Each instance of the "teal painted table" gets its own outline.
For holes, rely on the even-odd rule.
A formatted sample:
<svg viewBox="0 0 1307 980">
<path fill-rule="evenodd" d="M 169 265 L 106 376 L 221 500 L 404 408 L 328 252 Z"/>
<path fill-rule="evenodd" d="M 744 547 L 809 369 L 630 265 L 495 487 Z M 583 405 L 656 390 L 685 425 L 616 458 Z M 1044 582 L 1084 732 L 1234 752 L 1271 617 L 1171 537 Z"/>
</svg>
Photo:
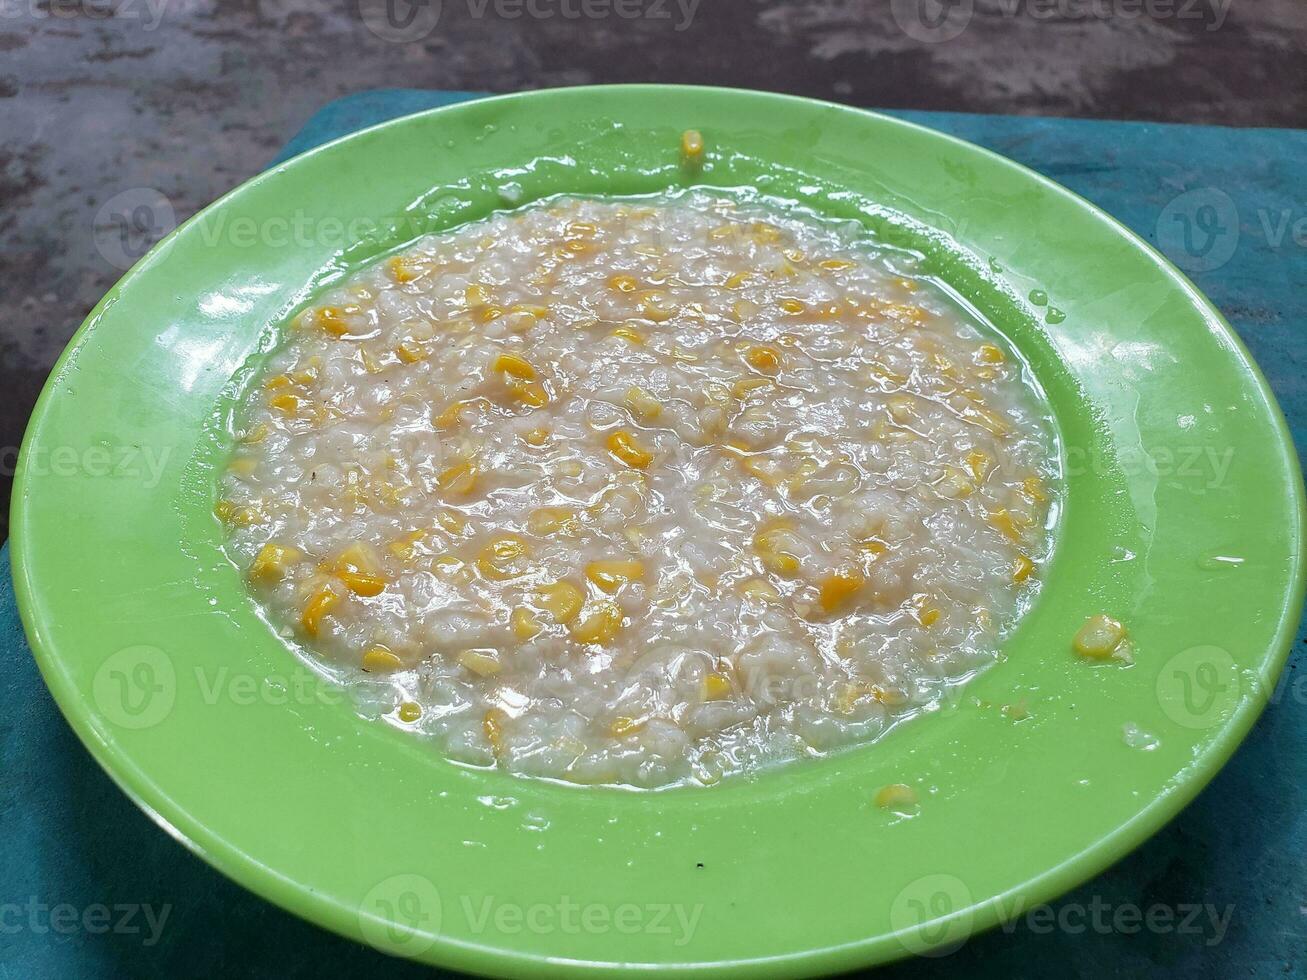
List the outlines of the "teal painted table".
<svg viewBox="0 0 1307 980">
<path fill-rule="evenodd" d="M 243 891 L 182 848 L 129 802 L 92 761 L 60 717 L 31 660 L 14 607 L 6 548 L 0 561 L 0 979 L 215 976 L 280 977 L 430 976 L 429 972 L 325 933 Z M 1005 929 L 976 937 L 949 956 L 897 965 L 882 971 L 884 977 L 1275 977 L 1307 975 L 1307 673 L 1302 632 L 1271 705 L 1231 763 L 1183 814 L 1139 851 L 1049 909 L 1030 910 Z M 920 113 L 894 113 L 986 146 L 1047 174 L 1100 205 L 1168 253 L 1223 310 L 1262 366 L 1285 411 L 1301 455 L 1307 434 L 1307 132 Z M 390 90 L 360 94 L 326 105 L 286 147 L 280 159 L 384 119 L 471 97 L 467 94 Z"/>
</svg>

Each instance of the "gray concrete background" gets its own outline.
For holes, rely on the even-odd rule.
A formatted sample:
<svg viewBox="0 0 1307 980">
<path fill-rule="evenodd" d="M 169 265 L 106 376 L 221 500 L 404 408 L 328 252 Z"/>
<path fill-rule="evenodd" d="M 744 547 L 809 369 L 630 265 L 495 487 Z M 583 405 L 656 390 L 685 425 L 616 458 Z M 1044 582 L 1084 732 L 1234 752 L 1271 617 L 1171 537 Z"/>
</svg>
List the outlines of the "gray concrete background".
<svg viewBox="0 0 1307 980">
<path fill-rule="evenodd" d="M 1138 119 L 1251 126 L 1307 126 L 1307 0 L 943 0 L 818 0 L 787 3 L 739 0 L 438 0 L 410 9 L 407 0 L 0 0 L 0 465 L 0 499 L 8 503 L 8 480 L 26 418 L 52 363 L 86 313 L 122 272 L 105 252 L 104 208 L 116 195 L 142 187 L 167 197 L 179 221 L 260 169 L 316 108 L 332 98 L 368 88 L 403 87 L 504 91 L 584 83 L 667 81 L 752 87 L 822 97 L 861 106 Z M 156 230 L 145 226 L 134 237 L 146 245 Z"/>
</svg>

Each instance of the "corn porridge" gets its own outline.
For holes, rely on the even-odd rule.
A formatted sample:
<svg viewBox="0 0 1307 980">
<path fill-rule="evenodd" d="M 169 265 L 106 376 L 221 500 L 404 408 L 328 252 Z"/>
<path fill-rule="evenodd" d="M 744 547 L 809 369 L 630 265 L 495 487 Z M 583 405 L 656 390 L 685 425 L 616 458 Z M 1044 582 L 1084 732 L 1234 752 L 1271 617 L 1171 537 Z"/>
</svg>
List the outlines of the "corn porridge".
<svg viewBox="0 0 1307 980">
<path fill-rule="evenodd" d="M 300 316 L 247 395 L 216 511 L 229 528 L 229 549 L 271 624 L 346 681 L 364 688 L 387 721 L 434 738 L 450 758 L 546 778 L 651 787 L 682 781 L 712 782 L 733 773 L 873 739 L 898 721 L 936 705 L 949 688 L 996 658 L 997 644 L 1037 586 L 1056 474 L 1048 410 L 1018 359 L 966 308 L 920 272 L 916 255 L 875 244 L 863 229 L 752 201 L 694 191 L 628 201 L 560 199 L 425 238 L 336 288 Z"/>
</svg>

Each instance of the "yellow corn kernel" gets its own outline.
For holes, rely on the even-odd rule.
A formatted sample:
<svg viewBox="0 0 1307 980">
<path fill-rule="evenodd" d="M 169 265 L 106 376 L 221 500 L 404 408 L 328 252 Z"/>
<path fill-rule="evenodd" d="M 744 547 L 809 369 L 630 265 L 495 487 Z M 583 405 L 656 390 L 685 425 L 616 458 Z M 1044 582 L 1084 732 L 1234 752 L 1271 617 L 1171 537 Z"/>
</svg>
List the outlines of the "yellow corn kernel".
<svg viewBox="0 0 1307 980">
<path fill-rule="evenodd" d="M 521 403 L 533 408 L 540 408 L 549 403 L 549 395 L 543 385 L 537 382 L 514 382 L 510 383 L 509 388 L 514 397 Z"/>
<path fill-rule="evenodd" d="M 398 537 L 388 545 L 388 549 L 393 556 L 403 561 L 412 560 L 416 551 L 416 545 L 423 541 L 426 535 L 424 530 L 414 530 Z"/>
<path fill-rule="evenodd" d="M 490 303 L 491 299 L 490 293 L 487 287 L 481 284 L 472 284 L 465 288 L 465 301 L 467 306 L 478 306 Z"/>
<path fill-rule="evenodd" d="M 1027 497 L 1034 502 L 1046 502 L 1048 498 L 1043 486 L 1043 480 L 1037 475 L 1032 475 L 1023 480 L 1021 492 Z"/>
<path fill-rule="evenodd" d="M 849 261 L 838 259 L 826 259 L 818 263 L 819 268 L 830 271 L 844 271 L 854 267 L 854 263 Z"/>
<path fill-rule="evenodd" d="M 549 436 L 549 430 L 537 427 L 523 434 L 522 438 L 530 446 L 538 448 L 543 446 L 548 442 Z"/>
<path fill-rule="evenodd" d="M 897 783 L 884 786 L 875 795 L 875 804 L 884 809 L 902 811 L 913 807 L 919 802 L 919 796 L 913 788 L 905 784 Z"/>
<path fill-rule="evenodd" d="M 283 373 L 272 377 L 263 383 L 266 390 L 274 390 L 289 387 L 293 384 L 292 379 L 287 375 Z"/>
<path fill-rule="evenodd" d="M 464 410 L 472 406 L 476 400 L 465 399 L 453 402 L 444 409 L 440 414 L 433 417 L 433 425 L 440 429 L 449 429 L 454 428 L 462 424 Z"/>
<path fill-rule="evenodd" d="M 564 242 L 561 247 L 561 257 L 577 256 L 589 253 L 594 250 L 594 244 L 588 241 L 572 239 Z"/>
<path fill-rule="evenodd" d="M 398 718 L 403 722 L 407 724 L 411 724 L 419 720 L 422 714 L 422 709 L 416 702 L 410 701 L 404 701 L 398 706 L 397 713 Z"/>
<path fill-rule="evenodd" d="M 476 560 L 477 568 L 485 578 L 496 581 L 504 581 L 519 577 L 525 573 L 524 561 L 531 553 L 530 547 L 525 540 L 515 534 L 504 534 L 493 537 L 480 552 Z"/>
<path fill-rule="evenodd" d="M 459 664 L 471 672 L 481 677 L 489 677 L 497 674 L 502 670 L 502 665 L 499 659 L 498 651 L 492 648 L 475 648 L 461 651 L 457 657 Z"/>
<path fill-rule="evenodd" d="M 386 673 L 402 669 L 403 664 L 399 657 L 383 645 L 375 645 L 366 650 L 362 658 L 362 669 L 369 672 Z"/>
<path fill-rule="evenodd" d="M 1075 652 L 1081 656 L 1098 659 L 1106 659 L 1118 652 L 1127 636 L 1126 628 L 1118 621 L 1104 614 L 1098 614 L 1088 618 L 1074 637 L 1073 646 Z"/>
<path fill-rule="evenodd" d="M 874 536 L 856 542 L 861 552 L 867 556 L 869 560 L 874 561 L 886 552 L 888 548 L 885 542 Z"/>
<path fill-rule="evenodd" d="M 789 521 L 774 521 L 754 535 L 753 546 L 765 566 L 774 573 L 787 576 L 793 576 L 799 572 L 801 565 L 800 557 L 796 554 L 796 539 Z"/>
<path fill-rule="evenodd" d="M 485 714 L 483 720 L 483 731 L 495 755 L 500 755 L 504 749 L 503 740 L 509 719 L 507 713 L 499 708 L 491 708 Z"/>
<path fill-rule="evenodd" d="M 410 364 L 416 363 L 424 358 L 424 353 L 422 349 L 413 343 L 406 341 L 399 344 L 394 350 L 395 354 L 403 363 Z"/>
<path fill-rule="evenodd" d="M 638 418 L 643 421 L 651 421 L 659 417 L 662 411 L 662 404 L 648 391 L 638 386 L 632 386 L 626 391 L 623 402 L 626 407 Z"/>
<path fill-rule="evenodd" d="M 704 676 L 701 688 L 702 699 L 706 701 L 723 700 L 731 697 L 733 688 L 730 678 L 722 672 L 710 672 Z"/>
<path fill-rule="evenodd" d="M 238 476 L 247 477 L 251 475 L 257 467 L 258 463 L 257 459 L 250 457 L 239 457 L 232 460 L 228 467 L 228 471 Z"/>
<path fill-rule="evenodd" d="M 616 458 L 632 468 L 641 469 L 647 468 L 653 460 L 653 455 L 641 446 L 634 434 L 627 430 L 616 430 L 607 437 L 606 444 L 608 451 Z"/>
<path fill-rule="evenodd" d="M 267 425 L 264 423 L 259 423 L 243 434 L 240 441 L 246 444 L 255 444 L 263 441 L 267 436 L 269 432 Z"/>
<path fill-rule="evenodd" d="M 611 338 L 623 339 L 634 345 L 639 346 L 644 344 L 645 340 L 643 335 L 632 327 L 628 325 L 623 325 L 611 331 L 608 335 Z"/>
<path fill-rule="evenodd" d="M 989 454 L 981 450 L 971 450 L 964 459 L 968 469 L 977 483 L 983 482 L 993 465 L 993 459 Z"/>
<path fill-rule="evenodd" d="M 618 274 L 609 278 L 608 283 L 609 287 L 620 292 L 629 293 L 636 291 L 639 285 L 638 281 L 633 277 L 628 275 Z"/>
<path fill-rule="evenodd" d="M 643 293 L 639 302 L 638 307 L 642 316 L 657 323 L 665 322 L 676 316 L 677 308 L 669 302 L 665 294 L 657 290 L 648 290 Z"/>
<path fill-rule="evenodd" d="M 230 516 L 229 523 L 235 526 L 249 526 L 259 522 L 262 517 L 257 505 L 244 505 L 235 507 Z"/>
<path fill-rule="evenodd" d="M 590 222 L 578 221 L 572 221 L 566 226 L 565 231 L 569 236 L 578 237 L 591 237 L 595 235 L 598 230 L 596 225 Z"/>
<path fill-rule="evenodd" d="M 961 499 L 970 495 L 975 489 L 974 485 L 966 474 L 954 467 L 946 467 L 939 481 L 933 484 L 935 491 L 941 496 L 948 499 Z"/>
<path fill-rule="evenodd" d="M 778 590 L 767 581 L 755 578 L 740 583 L 738 590 L 745 598 L 765 604 L 773 604 L 780 601 L 781 596 Z"/>
<path fill-rule="evenodd" d="M 824 611 L 831 613 L 847 605 L 865 584 L 865 578 L 856 570 L 841 570 L 823 579 L 819 586 L 819 603 Z"/>
<path fill-rule="evenodd" d="M 1022 539 L 1023 532 L 1030 524 L 1025 518 L 1014 514 L 1008 509 L 1004 508 L 988 513 L 988 523 L 1012 541 L 1016 542 Z"/>
<path fill-rule="evenodd" d="M 964 420 L 985 429 L 995 436 L 1004 437 L 1011 432 L 1011 428 L 1007 421 L 995 411 L 980 405 L 967 405 L 959 413 Z"/>
<path fill-rule="evenodd" d="M 538 619 L 530 609 L 523 607 L 516 607 L 510 617 L 510 624 L 514 633 L 519 639 L 528 640 L 539 634 L 543 627 Z"/>
<path fill-rule="evenodd" d="M 905 394 L 896 394 L 887 399 L 886 404 L 890 416 L 894 422 L 900 425 L 906 425 L 918 420 L 916 404 L 912 396 Z"/>
<path fill-rule="evenodd" d="M 925 310 L 917 306 L 906 304 L 888 304 L 885 309 L 892 319 L 910 325 L 922 325 L 926 319 L 926 314 Z"/>
<path fill-rule="evenodd" d="M 870 695 L 866 683 L 849 681 L 837 685 L 831 705 L 834 710 L 845 715 L 852 713 L 858 701 Z"/>
<path fill-rule="evenodd" d="M 386 266 L 389 275 L 396 283 L 404 284 L 418 279 L 424 270 L 418 261 L 410 257 L 396 256 L 387 261 Z"/>
<path fill-rule="evenodd" d="M 349 325 L 344 318 L 345 312 L 341 307 L 327 306 L 318 309 L 314 315 L 314 320 L 317 326 L 325 332 L 337 338 L 343 337 L 351 331 Z"/>
<path fill-rule="evenodd" d="M 701 133 L 697 130 L 690 129 L 682 133 L 680 144 L 681 155 L 684 162 L 688 164 L 699 164 L 702 160 L 704 149 L 704 141 Z"/>
<path fill-rule="evenodd" d="M 548 309 L 544 306 L 536 304 L 514 304 L 509 309 L 509 313 L 526 314 L 538 320 L 542 319 L 548 315 Z"/>
<path fill-rule="evenodd" d="M 765 374 L 774 374 L 780 369 L 782 362 L 781 352 L 776 348 L 770 345 L 755 345 L 745 349 L 744 358 L 753 369 Z"/>
<path fill-rule="evenodd" d="M 763 388 L 769 388 L 775 383 L 769 378 L 762 378 L 750 376 L 736 380 L 731 386 L 731 392 L 734 397 L 742 400 L 754 391 Z"/>
<path fill-rule="evenodd" d="M 371 574 L 379 573 L 380 569 L 379 559 L 370 545 L 360 541 L 356 541 L 341 551 L 334 561 L 333 571 L 348 570 L 364 572 Z"/>
<path fill-rule="evenodd" d="M 981 345 L 977 351 L 977 358 L 981 363 L 994 364 L 1004 363 L 1005 359 L 1004 353 L 998 346 L 987 343 Z"/>
<path fill-rule="evenodd" d="M 370 548 L 360 543 L 355 543 L 342 552 L 332 564 L 331 570 L 350 591 L 358 595 L 368 597 L 377 595 L 384 590 L 386 584 L 377 558 Z"/>
<path fill-rule="evenodd" d="M 907 376 L 879 363 L 874 363 L 869 366 L 868 371 L 870 378 L 879 385 L 883 384 L 899 388 L 907 382 Z"/>
<path fill-rule="evenodd" d="M 267 541 L 261 548 L 251 565 L 248 576 L 254 580 L 276 581 L 283 577 L 289 565 L 300 558 L 300 552 L 292 547 Z"/>
<path fill-rule="evenodd" d="M 322 587 L 311 596 L 307 602 L 302 613 L 301 622 L 306 632 L 311 636 L 315 637 L 319 635 L 320 626 L 322 618 L 330 613 L 341 601 L 339 594 L 327 587 Z"/>
<path fill-rule="evenodd" d="M 573 638 L 578 642 L 602 644 L 611 641 L 616 634 L 621 625 L 623 617 L 621 610 L 615 603 L 605 601 L 596 603 L 588 614 L 575 622 L 569 627 Z"/>
<path fill-rule="evenodd" d="M 213 512 L 218 519 L 224 522 L 229 522 L 236 509 L 236 505 L 227 500 L 219 500 L 214 505 Z"/>
<path fill-rule="evenodd" d="M 774 243 L 778 242 L 782 238 L 780 229 L 775 226 L 765 222 L 755 222 L 751 227 L 751 233 L 755 241 L 763 244 Z"/>
<path fill-rule="evenodd" d="M 918 618 L 921 624 L 926 627 L 930 627 L 939 620 L 941 613 L 940 609 L 930 606 L 926 606 L 918 610 Z"/>
<path fill-rule="evenodd" d="M 644 722 L 625 716 L 616 716 L 609 725 L 609 732 L 612 737 L 619 738 L 636 733 L 644 727 Z"/>
<path fill-rule="evenodd" d="M 604 592 L 611 594 L 618 592 L 623 586 L 632 582 L 644 580 L 645 570 L 643 563 L 637 560 L 603 560 L 589 563 L 585 570 L 586 577 Z"/>
<path fill-rule="evenodd" d="M 545 536 L 559 532 L 570 534 L 575 532 L 578 526 L 578 513 L 573 507 L 539 507 L 530 513 L 527 520 L 527 528 L 530 532 L 539 536 Z"/>
<path fill-rule="evenodd" d="M 1025 555 L 1018 554 L 1011 576 L 1013 582 L 1019 584 L 1025 582 L 1031 575 L 1035 568 L 1033 561 Z"/>
<path fill-rule="evenodd" d="M 557 623 L 568 623 L 578 615 L 584 602 L 584 593 L 579 587 L 568 581 L 562 581 L 541 587 L 538 591 L 535 604 L 552 616 Z"/>
<path fill-rule="evenodd" d="M 460 583 L 465 584 L 470 580 L 470 573 L 466 571 L 466 562 L 452 554 L 437 554 L 432 556 L 430 563 L 431 570 L 437 574 L 447 578 L 456 578 Z"/>
<path fill-rule="evenodd" d="M 779 305 L 784 312 L 796 315 L 803 313 L 806 308 L 802 302 L 796 299 L 790 298 L 780 300 Z"/>
<path fill-rule="evenodd" d="M 751 277 L 753 273 L 746 271 L 743 271 L 733 274 L 725 280 L 724 284 L 725 288 L 734 289 L 738 288 L 747 282 Z"/>
<path fill-rule="evenodd" d="M 516 354 L 509 352 L 501 352 L 495 358 L 492 364 L 492 370 L 504 372 L 510 376 L 526 381 L 534 381 L 537 376 L 536 370 L 527 360 Z"/>
<path fill-rule="evenodd" d="M 270 406 L 287 415 L 296 415 L 299 407 L 299 398 L 293 394 L 283 393 L 272 397 L 269 401 Z"/>
<path fill-rule="evenodd" d="M 378 575 L 345 570 L 337 572 L 337 576 L 350 591 L 360 596 L 369 597 L 380 594 L 384 589 L 386 584 L 385 579 Z"/>
<path fill-rule="evenodd" d="M 476 487 L 479 479 L 479 474 L 475 465 L 470 461 L 464 461 L 448 467 L 437 476 L 437 485 L 442 491 L 452 496 L 466 496 L 472 493 Z"/>
</svg>

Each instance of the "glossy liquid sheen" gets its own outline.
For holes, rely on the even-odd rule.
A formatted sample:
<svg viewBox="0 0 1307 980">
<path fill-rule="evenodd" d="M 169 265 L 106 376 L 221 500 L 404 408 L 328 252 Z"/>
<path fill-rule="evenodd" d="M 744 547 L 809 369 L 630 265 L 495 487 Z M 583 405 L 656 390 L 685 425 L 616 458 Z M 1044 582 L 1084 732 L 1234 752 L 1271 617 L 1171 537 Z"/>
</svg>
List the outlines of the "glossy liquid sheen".
<svg viewBox="0 0 1307 980">
<path fill-rule="evenodd" d="M 358 275 L 304 312 L 247 397 L 217 513 L 230 525 L 229 550 L 272 624 L 364 693 L 373 713 L 435 740 L 452 759 L 567 781 L 647 786 L 702 781 L 873 739 L 996 658 L 996 646 L 1037 586 L 1055 477 L 1049 411 L 1015 355 L 969 311 L 919 272 L 916 255 L 877 246 L 862 230 L 751 201 L 691 192 L 630 201 L 561 199 L 429 237 Z"/>
</svg>

